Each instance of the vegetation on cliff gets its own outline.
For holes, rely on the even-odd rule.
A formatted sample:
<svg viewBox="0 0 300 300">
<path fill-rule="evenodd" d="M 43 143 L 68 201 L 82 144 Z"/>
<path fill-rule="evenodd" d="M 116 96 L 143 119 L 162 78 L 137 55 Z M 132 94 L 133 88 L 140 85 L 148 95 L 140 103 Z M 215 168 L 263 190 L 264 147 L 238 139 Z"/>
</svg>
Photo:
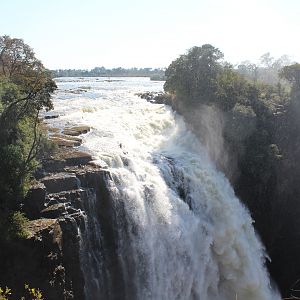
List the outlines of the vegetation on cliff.
<svg viewBox="0 0 300 300">
<path fill-rule="evenodd" d="M 9 248 L 15 239 L 26 235 L 23 224 L 27 221 L 20 212 L 20 205 L 28 189 L 31 175 L 38 163 L 36 159 L 38 155 L 41 155 L 47 147 L 47 143 L 41 129 L 39 122 L 39 112 L 43 109 L 52 109 L 51 95 L 56 88 L 56 85 L 43 65 L 35 56 L 33 50 L 20 39 L 11 38 L 8 36 L 0 36 L 0 171 L 0 230 L 1 238 L 0 243 L 1 251 L 1 259 L 5 259 L 5 249 Z"/>
<path fill-rule="evenodd" d="M 265 245 L 272 261 L 269 266 L 272 275 L 285 295 L 289 293 L 289 288 L 300 276 L 300 262 L 297 250 L 297 242 L 300 237 L 298 212 L 299 212 L 300 187 L 299 183 L 300 169 L 298 162 L 300 158 L 300 65 L 296 64 L 283 67 L 288 59 L 271 60 L 269 53 L 262 57 L 264 63 L 261 67 L 241 65 L 237 68 L 223 61 L 223 53 L 209 44 L 201 47 L 194 47 L 171 63 L 166 72 L 165 91 L 172 96 L 172 107 L 184 116 L 200 139 L 207 145 L 212 157 L 225 172 L 230 179 L 239 197 L 248 207 L 255 221 L 255 225 Z"/>
<path fill-rule="evenodd" d="M 42 300 L 44 299 L 40 290 L 35 288 L 31 288 L 28 284 L 25 284 L 24 287 L 24 294 L 27 296 L 22 296 L 20 300 L 30 299 L 31 300 Z M 7 287 L 5 288 L 1 288 L 0 286 L 0 300 L 8 300 L 12 298 L 13 296 L 13 291 Z"/>
</svg>

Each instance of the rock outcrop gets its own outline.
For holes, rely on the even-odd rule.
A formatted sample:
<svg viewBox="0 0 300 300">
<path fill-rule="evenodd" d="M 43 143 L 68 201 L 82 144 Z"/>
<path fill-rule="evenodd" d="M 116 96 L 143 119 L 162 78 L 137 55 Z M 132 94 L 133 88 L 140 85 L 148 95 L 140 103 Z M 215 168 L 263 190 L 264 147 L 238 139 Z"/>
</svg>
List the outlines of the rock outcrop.
<svg viewBox="0 0 300 300">
<path fill-rule="evenodd" d="M 107 176 L 108 172 L 92 162 L 92 157 L 87 153 L 71 148 L 61 146 L 55 155 L 49 159 L 45 159 L 35 175 L 36 179 L 22 205 L 22 210 L 30 220 L 27 227 L 28 235 L 26 239 L 22 240 L 16 245 L 17 251 L 12 255 L 13 260 L 7 262 L 7 269 L 11 270 L 6 282 L 8 286 L 13 287 L 15 296 L 19 297 L 17 290 L 23 290 L 24 282 L 33 287 L 37 287 L 42 291 L 44 299 L 50 300 L 85 299 L 84 290 L 85 284 L 81 261 L 81 251 L 82 235 L 86 229 L 87 220 L 85 208 L 91 207 L 88 202 L 92 199 L 101 199 L 103 191 L 104 181 Z M 69 129 L 68 134 L 88 132 L 89 128 L 74 127 Z"/>
<path fill-rule="evenodd" d="M 147 100 L 149 102 L 157 104 L 164 104 L 171 105 L 171 96 L 165 93 L 149 92 L 145 92 L 143 93 L 137 93 L 136 96 L 138 96 L 143 99 Z"/>
</svg>

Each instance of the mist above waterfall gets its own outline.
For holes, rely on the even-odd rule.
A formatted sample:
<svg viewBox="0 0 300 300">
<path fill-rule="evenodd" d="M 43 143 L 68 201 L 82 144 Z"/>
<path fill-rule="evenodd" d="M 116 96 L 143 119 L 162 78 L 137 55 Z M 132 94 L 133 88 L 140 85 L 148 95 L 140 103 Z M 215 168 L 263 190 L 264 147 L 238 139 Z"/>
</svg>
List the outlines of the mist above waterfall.
<svg viewBox="0 0 300 300">
<path fill-rule="evenodd" d="M 225 118 L 224 113 L 220 111 L 217 107 L 213 106 L 204 105 L 200 105 L 197 109 L 188 110 L 185 115 L 191 124 L 192 122 L 195 133 L 205 147 L 212 160 L 222 166 L 228 166 L 228 154 L 225 149 L 224 140 L 223 133 L 224 135 Z"/>
</svg>

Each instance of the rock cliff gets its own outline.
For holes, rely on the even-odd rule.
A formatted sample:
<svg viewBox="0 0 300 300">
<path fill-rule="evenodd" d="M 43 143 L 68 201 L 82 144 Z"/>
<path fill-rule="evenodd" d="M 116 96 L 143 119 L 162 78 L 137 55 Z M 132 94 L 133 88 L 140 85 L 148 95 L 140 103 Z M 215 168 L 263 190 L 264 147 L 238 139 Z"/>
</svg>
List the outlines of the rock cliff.
<svg viewBox="0 0 300 300">
<path fill-rule="evenodd" d="M 22 291 L 25 283 L 38 288 L 42 291 L 44 298 L 50 300 L 85 299 L 84 292 L 85 285 L 81 261 L 81 250 L 82 236 L 88 223 L 86 210 L 90 207 L 89 200 L 95 199 L 101 203 L 107 192 L 105 192 L 105 180 L 109 175 L 108 171 L 93 164 L 91 155 L 71 148 L 63 147 L 50 159 L 44 160 L 41 167 L 36 171 L 36 180 L 27 195 L 22 207 L 25 214 L 30 220 L 27 227 L 28 234 L 26 239 L 18 242 L 13 249 L 13 255 L 8 255 L 13 259 L 8 259 L 5 268 L 10 271 L 6 279 L 6 284 L 14 289 L 15 298 L 19 297 L 18 291 Z"/>
</svg>

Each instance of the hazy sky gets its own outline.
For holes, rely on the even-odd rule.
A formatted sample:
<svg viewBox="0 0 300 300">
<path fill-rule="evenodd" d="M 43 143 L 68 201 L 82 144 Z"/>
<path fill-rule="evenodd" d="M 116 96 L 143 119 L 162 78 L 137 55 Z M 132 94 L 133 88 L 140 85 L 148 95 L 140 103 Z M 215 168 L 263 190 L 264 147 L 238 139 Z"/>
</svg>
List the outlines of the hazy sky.
<svg viewBox="0 0 300 300">
<path fill-rule="evenodd" d="M 92 68 L 96 66 L 104 66 L 108 68 L 120 66 L 125 67 L 166 67 L 180 54 L 185 53 L 188 48 L 208 43 L 218 48 L 224 53 L 227 60 L 234 63 L 248 59 L 254 61 L 258 59 L 263 53 L 270 52 L 275 58 L 287 53 L 294 60 L 300 61 L 300 42 L 299 38 L 300 24 L 300 0 L 160 0 L 5 0 L 1 0 L 0 35 L 6 34 L 15 37 L 21 38 L 34 49 L 37 57 L 41 59 L 45 66 L 52 69 L 61 68 Z"/>
</svg>

